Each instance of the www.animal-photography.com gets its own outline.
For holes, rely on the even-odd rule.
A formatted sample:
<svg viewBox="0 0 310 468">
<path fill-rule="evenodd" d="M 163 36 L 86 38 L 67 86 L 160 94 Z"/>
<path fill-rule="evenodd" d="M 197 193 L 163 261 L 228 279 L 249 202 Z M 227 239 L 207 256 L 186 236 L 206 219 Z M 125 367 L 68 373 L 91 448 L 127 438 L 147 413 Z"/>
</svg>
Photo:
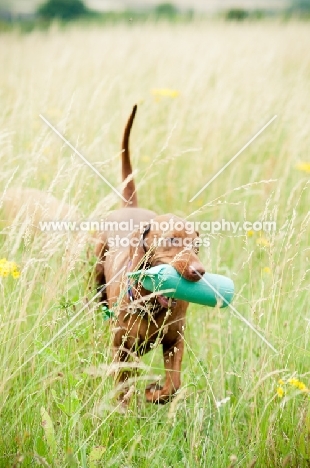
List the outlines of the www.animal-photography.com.
<svg viewBox="0 0 310 468">
<path fill-rule="evenodd" d="M 310 351 L 309 268 L 310 84 L 310 0 L 174 0 L 164 3 L 154 0 L 0 0 L 0 164 L 0 338 L 0 467 L 110 468 L 233 468 L 304 468 L 310 464 Z"/>
</svg>

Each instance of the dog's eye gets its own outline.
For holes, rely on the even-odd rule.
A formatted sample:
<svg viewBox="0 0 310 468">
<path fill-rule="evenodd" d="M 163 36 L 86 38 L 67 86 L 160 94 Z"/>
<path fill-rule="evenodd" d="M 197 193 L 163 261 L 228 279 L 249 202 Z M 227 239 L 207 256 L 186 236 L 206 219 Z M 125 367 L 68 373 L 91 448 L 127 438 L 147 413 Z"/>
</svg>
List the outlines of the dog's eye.
<svg viewBox="0 0 310 468">
<path fill-rule="evenodd" d="M 201 244 L 201 240 L 202 239 L 198 238 L 194 240 L 193 245 L 193 249 L 195 254 L 198 254 L 200 249 L 199 249 Z"/>
</svg>

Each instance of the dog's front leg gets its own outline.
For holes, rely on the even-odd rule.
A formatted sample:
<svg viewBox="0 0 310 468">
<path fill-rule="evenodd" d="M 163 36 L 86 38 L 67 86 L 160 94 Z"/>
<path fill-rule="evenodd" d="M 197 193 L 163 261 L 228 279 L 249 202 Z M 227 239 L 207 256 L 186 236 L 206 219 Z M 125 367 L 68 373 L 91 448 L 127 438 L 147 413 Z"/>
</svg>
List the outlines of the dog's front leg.
<svg viewBox="0 0 310 468">
<path fill-rule="evenodd" d="M 115 333 L 113 341 L 114 357 L 114 363 L 116 366 L 115 379 L 118 389 L 118 398 L 121 403 L 126 406 L 128 404 L 134 388 L 133 384 L 134 382 L 133 378 L 137 373 L 137 369 L 135 365 L 133 365 L 137 358 L 136 347 L 137 337 L 130 335 L 126 329 L 120 327 Z"/>
<path fill-rule="evenodd" d="M 113 344 L 114 356 L 114 362 L 117 368 L 115 373 L 117 382 L 122 383 L 126 382 L 131 376 L 132 372 L 124 368 L 124 364 L 129 361 L 133 351 L 134 345 L 134 340 L 126 334 L 126 331 L 122 330 L 117 330 L 114 336 Z"/>
<path fill-rule="evenodd" d="M 181 382 L 181 367 L 184 348 L 183 337 L 178 339 L 172 346 L 163 344 L 163 351 L 165 370 L 166 373 L 164 386 L 160 389 L 157 385 L 152 385 L 146 389 L 146 399 L 148 402 L 164 404 L 170 400 L 175 393 L 180 388 Z"/>
</svg>

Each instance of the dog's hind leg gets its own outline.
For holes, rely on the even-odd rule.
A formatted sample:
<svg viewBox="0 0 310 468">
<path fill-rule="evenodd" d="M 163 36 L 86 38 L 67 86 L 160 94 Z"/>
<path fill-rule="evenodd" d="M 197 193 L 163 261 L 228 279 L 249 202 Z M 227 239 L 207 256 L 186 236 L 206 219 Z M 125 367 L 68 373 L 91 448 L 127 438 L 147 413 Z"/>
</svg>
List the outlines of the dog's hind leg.
<svg viewBox="0 0 310 468">
<path fill-rule="evenodd" d="M 108 250 L 106 244 L 102 242 L 101 242 L 97 244 L 95 253 L 98 259 L 95 268 L 95 280 L 97 287 L 97 289 L 98 293 L 101 289 L 102 290 L 100 298 L 100 302 L 103 302 L 107 304 L 108 301 L 107 296 L 106 288 L 104 287 L 106 284 L 106 279 L 104 269 L 104 264 L 105 260 L 104 258 L 107 251 Z"/>
</svg>

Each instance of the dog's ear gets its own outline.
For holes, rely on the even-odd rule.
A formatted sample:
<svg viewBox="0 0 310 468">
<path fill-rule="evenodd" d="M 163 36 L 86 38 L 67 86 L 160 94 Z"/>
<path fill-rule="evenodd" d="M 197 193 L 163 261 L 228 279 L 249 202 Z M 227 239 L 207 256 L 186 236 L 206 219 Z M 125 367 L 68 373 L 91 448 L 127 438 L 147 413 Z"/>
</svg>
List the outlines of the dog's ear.
<svg viewBox="0 0 310 468">
<path fill-rule="evenodd" d="M 146 268 L 147 264 L 150 259 L 150 246 L 148 240 L 148 235 L 150 231 L 150 225 L 146 223 L 146 224 L 141 227 L 133 232 L 130 237 L 130 248 L 129 252 L 130 262 L 128 270 L 133 271 Z"/>
</svg>

